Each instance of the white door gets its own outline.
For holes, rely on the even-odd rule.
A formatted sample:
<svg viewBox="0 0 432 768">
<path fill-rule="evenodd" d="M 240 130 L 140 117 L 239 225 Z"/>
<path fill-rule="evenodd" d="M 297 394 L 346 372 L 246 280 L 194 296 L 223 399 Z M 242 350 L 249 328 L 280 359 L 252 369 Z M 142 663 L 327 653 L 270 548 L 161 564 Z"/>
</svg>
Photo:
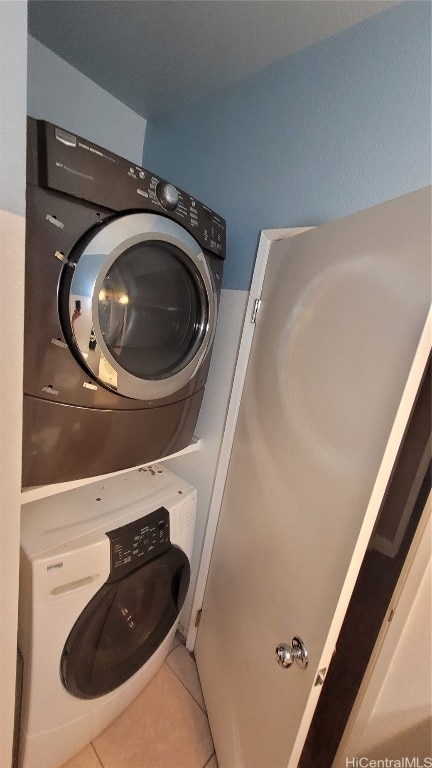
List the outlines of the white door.
<svg viewBox="0 0 432 768">
<path fill-rule="evenodd" d="M 355 581 L 426 362 L 430 342 L 424 329 L 430 304 L 430 189 L 428 188 L 291 238 L 274 242 L 270 249 L 259 313 L 239 413 L 195 651 L 220 768 L 293 768 L 297 765 L 306 734 Z M 275 660 L 275 649 L 280 642 L 291 646 L 294 635 L 303 640 L 308 652 L 308 665 L 283 668 Z"/>
</svg>

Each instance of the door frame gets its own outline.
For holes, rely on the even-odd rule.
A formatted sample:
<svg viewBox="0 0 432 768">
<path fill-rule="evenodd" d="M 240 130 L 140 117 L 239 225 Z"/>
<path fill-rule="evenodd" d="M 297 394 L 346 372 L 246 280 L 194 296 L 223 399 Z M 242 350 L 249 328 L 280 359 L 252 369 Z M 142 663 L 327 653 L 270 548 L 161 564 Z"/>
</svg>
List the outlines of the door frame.
<svg viewBox="0 0 432 768">
<path fill-rule="evenodd" d="M 355 755 L 365 733 L 371 718 L 394 655 L 397 650 L 416 596 L 431 560 L 431 530 L 432 492 L 430 492 L 394 592 L 390 602 L 359 690 L 333 763 L 336 768 L 347 755 Z"/>
<path fill-rule="evenodd" d="M 209 510 L 205 535 L 188 629 L 186 643 L 188 650 L 193 652 L 197 634 L 200 611 L 202 607 L 219 517 L 240 405 L 250 354 L 255 327 L 255 318 L 258 311 L 261 294 L 271 245 L 276 241 L 290 238 L 314 228 L 315 227 L 298 227 L 277 229 L 261 230 L 254 270 L 246 308 L 244 321 L 224 429 Z"/>
</svg>

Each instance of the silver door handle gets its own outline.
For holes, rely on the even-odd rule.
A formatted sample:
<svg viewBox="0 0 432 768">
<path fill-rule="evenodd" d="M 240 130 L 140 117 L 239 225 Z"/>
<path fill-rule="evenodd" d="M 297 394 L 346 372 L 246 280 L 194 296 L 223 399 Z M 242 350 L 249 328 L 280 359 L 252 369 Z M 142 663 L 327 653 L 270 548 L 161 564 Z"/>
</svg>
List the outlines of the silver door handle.
<svg viewBox="0 0 432 768">
<path fill-rule="evenodd" d="M 281 667 L 289 668 L 295 660 L 299 667 L 305 670 L 308 665 L 308 652 L 306 647 L 300 637 L 296 636 L 292 639 L 292 646 L 285 643 L 280 643 L 276 648 L 276 660 Z"/>
</svg>

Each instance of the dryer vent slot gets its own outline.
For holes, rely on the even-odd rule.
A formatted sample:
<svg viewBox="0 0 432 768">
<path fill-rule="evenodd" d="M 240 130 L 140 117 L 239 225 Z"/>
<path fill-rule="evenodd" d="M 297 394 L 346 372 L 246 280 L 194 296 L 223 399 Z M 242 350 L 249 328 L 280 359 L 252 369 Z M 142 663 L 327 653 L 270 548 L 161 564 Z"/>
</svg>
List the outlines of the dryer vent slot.
<svg viewBox="0 0 432 768">
<path fill-rule="evenodd" d="M 50 594 L 55 596 L 57 595 L 66 593 L 82 587 L 87 585 L 93 582 L 99 578 L 99 574 L 95 574 L 95 575 L 82 578 L 68 583 L 55 588 L 51 590 Z"/>
</svg>

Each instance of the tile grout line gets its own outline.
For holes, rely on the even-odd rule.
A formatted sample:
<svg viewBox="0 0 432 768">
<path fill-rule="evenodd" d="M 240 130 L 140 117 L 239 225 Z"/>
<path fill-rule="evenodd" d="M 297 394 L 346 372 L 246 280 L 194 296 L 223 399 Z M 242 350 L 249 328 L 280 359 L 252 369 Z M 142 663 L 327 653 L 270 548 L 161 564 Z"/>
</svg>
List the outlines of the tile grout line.
<svg viewBox="0 0 432 768">
<path fill-rule="evenodd" d="M 98 754 L 94 744 L 95 743 L 91 742 L 91 746 L 97 758 L 97 759 L 101 766 L 101 768 L 104 768 L 104 766 L 101 759 Z"/>
<path fill-rule="evenodd" d="M 165 663 L 170 670 L 181 684 L 187 693 L 197 705 L 206 717 L 208 725 L 210 731 L 210 725 L 209 727 L 207 712 L 203 709 L 199 703 L 187 688 L 186 686 L 171 667 Z M 101 768 L 105 768 L 105 767 L 99 755 L 93 742 L 89 742 L 92 748 L 101 767 Z M 213 746 L 213 750 L 205 763 L 201 768 L 206 768 L 215 754 L 214 744 Z"/>
<path fill-rule="evenodd" d="M 207 720 L 208 727 L 213 741 L 213 737 L 210 728 L 207 711 L 201 705 L 195 698 L 191 692 L 190 692 L 185 684 L 179 677 L 176 673 L 174 669 L 171 668 L 169 664 L 167 665 L 171 671 L 179 681 L 183 687 L 189 695 L 198 706 L 205 716 Z M 213 750 L 203 767 L 204 768 L 209 765 L 210 761 L 212 760 L 213 756 L 216 756 L 215 750 L 213 744 Z M 194 656 L 190 655 L 192 659 L 196 667 L 196 662 Z"/>
<path fill-rule="evenodd" d="M 175 645 L 172 645 L 166 657 L 166 659 L 176 650 L 179 645 L 184 645 L 184 644 L 179 638 L 177 642 Z"/>
<path fill-rule="evenodd" d="M 214 749 L 213 751 L 206 763 L 204 764 L 203 768 L 207 768 L 205 767 L 208 766 L 213 757 L 216 756 L 215 751 Z"/>
<path fill-rule="evenodd" d="M 172 672 L 182 685 L 189 695 L 198 706 L 200 709 L 205 715 L 208 722 L 208 717 L 206 709 L 205 710 L 189 690 L 186 685 L 177 674 L 173 668 L 166 662 L 164 663 L 166 663 L 170 670 Z"/>
<path fill-rule="evenodd" d="M 178 646 L 182 644 L 180 640 L 173 649 L 171 649 L 165 660 L 166 665 L 174 675 L 181 684 L 187 693 L 197 705 L 206 717 L 209 726 L 207 713 L 189 690 L 185 684 L 167 662 L 168 658 Z M 105 767 L 99 755 L 92 740 L 90 744 L 92 748 L 101 767 L 101 768 L 105 768 Z M 215 753 L 214 747 L 213 751 L 204 765 L 203 768 L 206 768 Z"/>
</svg>

